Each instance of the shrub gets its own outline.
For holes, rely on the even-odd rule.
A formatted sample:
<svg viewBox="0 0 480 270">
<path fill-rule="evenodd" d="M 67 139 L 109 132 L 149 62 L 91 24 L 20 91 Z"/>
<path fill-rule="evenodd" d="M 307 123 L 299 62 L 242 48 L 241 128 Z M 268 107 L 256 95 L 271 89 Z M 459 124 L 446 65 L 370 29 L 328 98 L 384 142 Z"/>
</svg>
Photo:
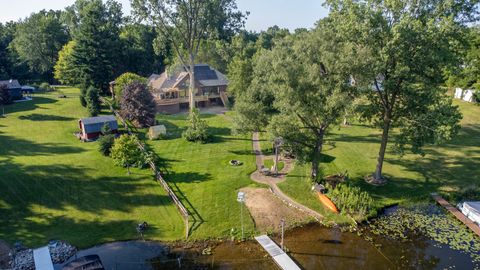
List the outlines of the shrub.
<svg viewBox="0 0 480 270">
<path fill-rule="evenodd" d="M 138 146 L 140 142 L 138 138 L 134 135 L 124 134 L 114 140 L 113 146 L 112 146 L 110 155 L 114 161 L 117 166 L 127 167 L 128 168 L 133 167 L 137 167 L 141 168 L 144 167 L 147 161 L 141 150 L 140 150 Z"/>
<path fill-rule="evenodd" d="M 105 156 L 109 156 L 111 152 L 111 148 L 113 147 L 115 139 L 115 135 L 113 134 L 106 134 L 108 135 L 101 136 L 98 140 L 99 145 L 98 148 L 101 153 Z"/>
<path fill-rule="evenodd" d="M 112 133 L 112 131 L 109 124 L 107 123 L 106 123 L 102 126 L 101 131 L 102 135 L 107 135 Z"/>
<path fill-rule="evenodd" d="M 90 116 L 96 116 L 100 113 L 100 109 L 99 90 L 93 87 L 89 87 L 86 94 L 85 99 L 87 107 L 88 113 L 89 111 Z"/>
<path fill-rule="evenodd" d="M 333 190 L 328 184 L 327 186 L 330 191 L 327 195 L 333 201 L 340 211 L 350 215 L 357 220 L 362 220 L 369 216 L 373 210 L 374 203 L 372 198 L 366 191 L 362 191 L 359 187 L 353 187 L 347 184 L 341 184 L 337 185 Z"/>
<path fill-rule="evenodd" d="M 187 128 L 182 134 L 182 137 L 189 141 L 196 142 L 205 143 L 209 140 L 208 127 L 206 121 L 201 119 L 200 116 L 199 110 L 195 108 L 190 113 L 188 117 L 189 126 Z"/>
<path fill-rule="evenodd" d="M 41 90 L 46 91 L 52 91 L 54 90 L 53 87 L 51 87 L 49 83 L 45 82 L 44 82 L 40 84 L 39 87 Z"/>
<path fill-rule="evenodd" d="M 80 97 L 79 95 L 80 104 L 84 107 L 86 107 L 87 106 L 86 95 L 87 90 L 86 89 L 84 86 L 81 86 L 80 89 Z"/>
</svg>

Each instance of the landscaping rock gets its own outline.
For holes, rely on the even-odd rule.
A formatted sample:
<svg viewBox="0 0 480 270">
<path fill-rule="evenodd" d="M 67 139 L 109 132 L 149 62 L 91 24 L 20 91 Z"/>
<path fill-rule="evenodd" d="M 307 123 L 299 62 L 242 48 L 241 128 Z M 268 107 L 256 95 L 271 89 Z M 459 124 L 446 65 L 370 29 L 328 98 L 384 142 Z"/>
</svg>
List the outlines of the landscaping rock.
<svg viewBox="0 0 480 270">
<path fill-rule="evenodd" d="M 65 242 L 61 241 L 50 241 L 49 246 L 49 248 L 52 260 L 54 264 L 64 263 L 67 259 L 74 255 L 77 251 L 77 249 L 73 246 Z"/>
<path fill-rule="evenodd" d="M 12 269 L 15 270 L 34 270 L 35 268 L 34 264 L 33 251 L 32 249 L 26 249 L 16 253 L 14 256 L 12 253 L 13 258 L 10 264 L 12 265 Z"/>
</svg>

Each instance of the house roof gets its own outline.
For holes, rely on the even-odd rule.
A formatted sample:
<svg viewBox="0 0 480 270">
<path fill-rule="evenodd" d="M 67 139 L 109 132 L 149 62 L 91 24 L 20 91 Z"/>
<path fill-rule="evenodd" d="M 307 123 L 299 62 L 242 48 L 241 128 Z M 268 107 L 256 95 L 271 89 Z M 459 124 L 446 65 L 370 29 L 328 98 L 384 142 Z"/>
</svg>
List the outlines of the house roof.
<svg viewBox="0 0 480 270">
<path fill-rule="evenodd" d="M 6 85 L 7 89 L 14 89 L 21 88 L 21 86 L 19 82 L 18 81 L 18 80 L 11 79 L 9 80 L 0 81 L 0 85 Z"/>
<path fill-rule="evenodd" d="M 101 132 L 102 128 L 107 122 L 111 130 L 117 130 L 118 128 L 118 124 L 116 119 L 114 115 L 109 115 L 107 116 L 101 116 L 85 118 L 80 119 L 80 120 L 83 124 L 84 129 L 85 133 L 92 133 Z"/>
<path fill-rule="evenodd" d="M 82 118 L 80 119 L 83 124 L 86 125 L 101 123 L 109 122 L 114 121 L 116 122 L 117 121 L 114 115 L 109 115 L 107 116 L 99 116 L 86 118 Z"/>
<path fill-rule="evenodd" d="M 185 67 L 183 70 L 179 70 L 170 75 L 166 72 L 159 75 L 157 74 L 152 74 L 148 79 L 147 84 L 154 90 L 158 90 L 165 91 L 171 88 L 178 87 L 178 84 L 183 81 L 183 79 L 189 75 Z M 217 70 L 213 68 L 206 64 L 197 64 L 194 68 L 195 76 L 195 80 L 199 83 L 204 86 L 223 86 L 228 85 L 228 82 L 226 76 Z"/>
</svg>

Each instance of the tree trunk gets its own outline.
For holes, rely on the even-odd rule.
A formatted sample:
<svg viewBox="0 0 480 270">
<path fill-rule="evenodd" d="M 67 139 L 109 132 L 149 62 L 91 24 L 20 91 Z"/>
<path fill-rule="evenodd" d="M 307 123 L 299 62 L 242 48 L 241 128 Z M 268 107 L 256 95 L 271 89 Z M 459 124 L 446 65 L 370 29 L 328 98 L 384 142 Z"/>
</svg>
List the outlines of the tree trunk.
<svg viewBox="0 0 480 270">
<path fill-rule="evenodd" d="M 195 65 L 194 60 L 194 56 L 191 52 L 189 58 L 190 62 L 189 73 L 190 78 L 189 93 L 189 103 L 190 113 L 195 107 L 195 73 L 194 69 Z"/>
<path fill-rule="evenodd" d="M 389 132 L 391 121 L 390 114 L 391 113 L 387 112 L 384 118 L 383 128 L 382 139 L 379 153 L 377 161 L 377 164 L 375 172 L 373 176 L 375 181 L 376 180 L 382 180 L 383 178 L 382 172 L 384 159 L 387 145 L 388 141 Z"/>
<path fill-rule="evenodd" d="M 316 181 L 318 176 L 319 171 L 319 167 L 323 143 L 323 139 L 324 135 L 323 131 L 317 135 L 317 139 L 315 144 L 314 151 L 312 159 L 311 178 Z"/>
</svg>

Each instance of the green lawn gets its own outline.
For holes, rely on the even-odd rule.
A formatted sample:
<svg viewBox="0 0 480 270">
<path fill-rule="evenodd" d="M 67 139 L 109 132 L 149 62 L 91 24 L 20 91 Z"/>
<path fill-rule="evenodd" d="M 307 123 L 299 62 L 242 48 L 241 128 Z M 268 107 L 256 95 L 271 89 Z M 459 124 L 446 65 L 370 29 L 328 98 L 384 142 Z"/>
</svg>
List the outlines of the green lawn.
<svg viewBox="0 0 480 270">
<path fill-rule="evenodd" d="M 146 220 L 151 226 L 145 237 L 152 239 L 174 240 L 184 237 L 184 227 L 183 222 L 174 205 L 163 190 L 152 178 L 149 170 L 132 170 L 133 174 L 127 176 L 125 169 L 114 166 L 111 158 L 103 157 L 97 150 L 97 142 L 82 143 L 72 135 L 78 128 L 78 118 L 86 116 L 86 110 L 79 105 L 78 89 L 66 88 L 61 89 L 69 98 L 56 98 L 59 94 L 55 92 L 36 96 L 33 101 L 17 103 L 5 107 L 8 117 L 0 119 L 0 238 L 12 243 L 18 240 L 29 246 L 45 245 L 49 239 L 62 239 L 80 247 L 84 247 L 108 241 L 137 238 L 135 224 Z"/>
<path fill-rule="evenodd" d="M 401 158 L 390 150 L 387 154 L 383 172 L 390 179 L 387 185 L 380 187 L 376 187 L 366 184 L 363 180 L 364 176 L 372 173 L 375 168 L 380 139 L 380 131 L 366 126 L 358 125 L 333 129 L 327 139 L 334 143 L 325 146 L 323 162 L 321 166 L 324 175 L 333 174 L 347 171 L 353 183 L 370 192 L 374 197 L 379 207 L 399 203 L 405 203 L 429 198 L 430 192 L 455 193 L 465 186 L 472 185 L 480 186 L 480 180 L 478 176 L 480 172 L 480 106 L 464 102 L 456 101 L 464 116 L 460 133 L 451 141 L 443 145 L 426 147 L 426 156 L 408 154 Z M 311 185 L 308 177 L 308 166 L 297 165 L 287 178 L 287 181 L 279 185 L 282 190 L 299 201 L 315 209 L 321 208 L 314 194 L 310 190 Z"/>
<path fill-rule="evenodd" d="M 264 159 L 264 165 L 265 167 L 270 169 L 271 168 L 274 166 L 274 158 L 266 158 L 268 159 Z M 284 167 L 284 163 L 283 161 L 279 161 L 278 164 L 278 170 L 281 171 Z"/>
<path fill-rule="evenodd" d="M 231 119 L 228 115 L 201 115 L 207 122 L 213 135 L 211 143 L 202 144 L 187 142 L 180 136 L 186 125 L 186 115 L 157 116 L 159 123 L 166 125 L 168 135 L 166 139 L 148 142 L 159 156 L 166 161 L 168 172 L 165 177 L 180 199 L 191 213 L 194 224 L 192 230 L 192 239 L 212 238 L 230 236 L 232 227 L 236 236 L 240 236 L 240 205 L 236 200 L 238 189 L 250 185 L 255 185 L 248 176 L 255 170 L 255 159 L 252 153 L 250 136 L 236 135 L 231 135 Z M 245 226 L 249 233 L 253 232 L 253 222 L 245 210 Z M 236 159 L 242 161 L 244 165 L 236 167 L 229 165 L 229 160 Z"/>
</svg>

